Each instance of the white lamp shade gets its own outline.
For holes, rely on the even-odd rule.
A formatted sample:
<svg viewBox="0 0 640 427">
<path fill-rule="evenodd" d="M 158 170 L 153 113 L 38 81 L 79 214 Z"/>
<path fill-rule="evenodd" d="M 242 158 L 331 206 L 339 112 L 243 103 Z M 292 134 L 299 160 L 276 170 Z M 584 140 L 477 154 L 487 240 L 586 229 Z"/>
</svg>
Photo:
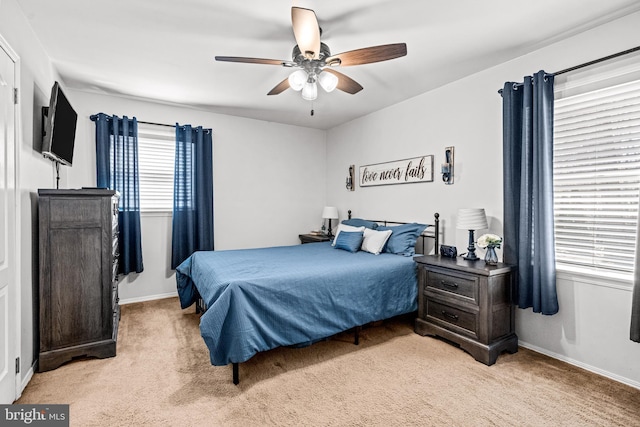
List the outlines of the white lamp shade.
<svg viewBox="0 0 640 427">
<path fill-rule="evenodd" d="M 311 101 L 316 99 L 317 97 L 317 86 L 315 82 L 309 82 L 307 81 L 304 86 L 302 90 L 302 94 L 301 94 L 303 99 Z"/>
<path fill-rule="evenodd" d="M 333 74 L 329 72 L 321 72 L 318 76 L 318 82 L 323 89 L 327 92 L 331 92 L 337 87 L 338 81 L 338 77 Z"/>
<path fill-rule="evenodd" d="M 303 70 L 297 70 L 292 73 L 288 78 L 289 85 L 293 90 L 298 91 L 302 90 L 304 86 L 307 81 L 307 73 Z"/>
<path fill-rule="evenodd" d="M 335 207 L 324 207 L 322 214 L 322 218 L 325 219 L 338 219 L 339 217 L 338 213 L 338 209 Z"/>
<path fill-rule="evenodd" d="M 457 227 L 459 229 L 470 230 L 474 230 L 487 229 L 488 225 L 486 217 L 485 210 L 481 208 L 467 208 L 458 210 Z"/>
</svg>

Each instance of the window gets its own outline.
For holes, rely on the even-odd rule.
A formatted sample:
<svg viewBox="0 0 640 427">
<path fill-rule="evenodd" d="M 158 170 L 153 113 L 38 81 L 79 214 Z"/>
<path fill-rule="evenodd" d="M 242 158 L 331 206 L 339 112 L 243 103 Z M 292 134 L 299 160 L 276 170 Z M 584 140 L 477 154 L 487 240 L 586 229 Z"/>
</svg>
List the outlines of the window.
<svg viewBox="0 0 640 427">
<path fill-rule="evenodd" d="M 171 212 L 173 208 L 174 163 L 175 155 L 175 128 L 167 126 L 138 123 L 138 130 L 139 182 L 141 212 Z"/>
<path fill-rule="evenodd" d="M 556 94 L 554 118 L 554 199 L 556 254 L 558 268 L 566 267 L 630 278 L 634 272 L 636 239 L 640 193 L 640 74 L 640 62 L 636 59 L 628 66 L 624 64 L 610 65 L 598 71 L 591 70 L 556 83 Z"/>
</svg>

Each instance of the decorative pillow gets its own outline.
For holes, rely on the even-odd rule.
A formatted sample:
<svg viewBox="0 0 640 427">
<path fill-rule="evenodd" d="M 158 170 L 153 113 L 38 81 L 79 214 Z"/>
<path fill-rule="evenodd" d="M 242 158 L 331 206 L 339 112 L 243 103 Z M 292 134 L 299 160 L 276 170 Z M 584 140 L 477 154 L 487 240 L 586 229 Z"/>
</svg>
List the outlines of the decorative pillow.
<svg viewBox="0 0 640 427">
<path fill-rule="evenodd" d="M 335 246 L 337 238 L 342 231 L 353 232 L 363 232 L 365 228 L 365 227 L 362 226 L 358 227 L 351 226 L 343 224 L 339 224 L 339 225 L 336 232 L 332 245 Z"/>
<path fill-rule="evenodd" d="M 392 234 L 392 230 L 377 231 L 365 228 L 361 248 L 364 251 L 372 253 L 376 255 L 380 254 L 382 251 L 389 238 Z"/>
<path fill-rule="evenodd" d="M 387 242 L 387 244 L 383 251 L 405 256 L 415 256 L 415 246 L 418 238 L 422 232 L 426 229 L 427 225 L 414 223 L 400 225 L 388 227 L 382 226 L 378 227 L 378 231 L 391 230 L 393 231 Z"/>
<path fill-rule="evenodd" d="M 364 226 L 365 228 L 372 229 L 374 230 L 378 228 L 378 223 L 358 218 L 354 218 L 350 219 L 347 219 L 342 221 L 341 223 L 347 225 L 351 226 L 358 227 Z"/>
<path fill-rule="evenodd" d="M 363 239 L 363 231 L 354 232 L 344 231 L 344 230 L 335 238 L 335 249 L 342 249 L 353 253 L 358 251 L 360 249 Z"/>
</svg>

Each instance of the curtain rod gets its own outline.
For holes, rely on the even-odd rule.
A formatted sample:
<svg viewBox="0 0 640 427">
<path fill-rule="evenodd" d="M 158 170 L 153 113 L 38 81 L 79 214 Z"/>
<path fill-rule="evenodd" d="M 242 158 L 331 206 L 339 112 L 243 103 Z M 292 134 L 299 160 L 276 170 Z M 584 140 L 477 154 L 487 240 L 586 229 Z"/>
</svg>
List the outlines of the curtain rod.
<svg viewBox="0 0 640 427">
<path fill-rule="evenodd" d="M 623 51 L 606 56 L 581 64 L 574 66 L 558 71 L 554 73 L 548 73 L 548 75 L 555 76 L 559 75 L 580 69 L 592 65 L 622 56 L 638 51 L 640 51 L 640 46 L 636 46 L 636 47 Z M 498 93 L 502 95 L 503 89 L 499 89 Z"/>
<path fill-rule="evenodd" d="M 138 123 L 145 124 L 161 126 L 174 128 L 177 126 L 162 123 L 150 122 L 146 121 L 142 121 L 138 120 Z"/>
<path fill-rule="evenodd" d="M 551 74 L 555 76 L 559 75 L 576 70 L 592 65 L 612 59 L 632 53 L 640 50 L 640 46 L 638 46 L 633 48 L 594 60 L 578 65 L 553 73 Z"/>
<path fill-rule="evenodd" d="M 138 120 L 138 123 L 161 126 L 165 127 L 176 128 L 176 125 L 172 125 L 161 123 L 152 122 L 142 121 Z M 206 133 L 211 132 L 212 134 L 212 129 L 207 128 L 203 128 L 203 131 Z M 183 129 L 185 125 L 182 125 Z"/>
</svg>

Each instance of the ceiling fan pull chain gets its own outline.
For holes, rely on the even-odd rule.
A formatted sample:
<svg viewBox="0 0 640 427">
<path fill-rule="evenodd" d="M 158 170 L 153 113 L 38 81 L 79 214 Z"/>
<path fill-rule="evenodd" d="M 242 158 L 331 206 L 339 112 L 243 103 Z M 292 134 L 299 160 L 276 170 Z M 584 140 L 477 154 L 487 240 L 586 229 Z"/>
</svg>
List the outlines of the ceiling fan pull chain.
<svg viewBox="0 0 640 427">
<path fill-rule="evenodd" d="M 312 102 L 312 108 L 310 112 L 310 115 L 313 116 L 314 116 L 313 101 Z"/>
</svg>

